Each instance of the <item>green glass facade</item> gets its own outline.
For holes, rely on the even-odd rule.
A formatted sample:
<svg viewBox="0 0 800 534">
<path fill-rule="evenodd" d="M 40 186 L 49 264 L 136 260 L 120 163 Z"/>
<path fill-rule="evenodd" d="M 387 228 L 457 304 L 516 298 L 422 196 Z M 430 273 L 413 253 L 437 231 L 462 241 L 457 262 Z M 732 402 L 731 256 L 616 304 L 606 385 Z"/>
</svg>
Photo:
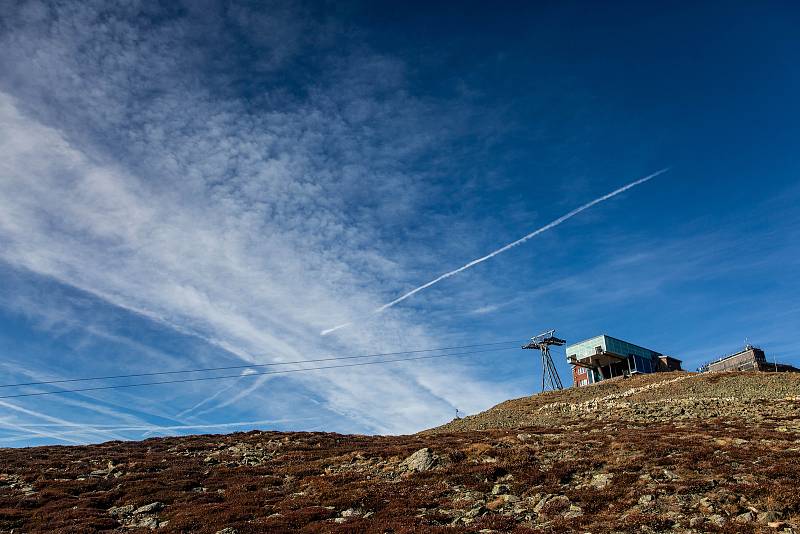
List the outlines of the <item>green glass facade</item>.
<svg viewBox="0 0 800 534">
<path fill-rule="evenodd" d="M 607 335 L 600 335 L 566 347 L 566 354 L 568 359 L 587 360 L 592 356 L 598 354 L 598 351 L 612 353 L 628 360 L 624 363 L 613 364 L 620 370 L 629 372 L 652 373 L 658 370 L 658 358 L 663 354 Z M 595 370 L 589 370 L 589 384 L 603 379 L 601 373 Z M 614 371 L 610 369 L 613 376 Z"/>
<path fill-rule="evenodd" d="M 585 357 L 596 353 L 598 347 L 605 351 L 606 349 L 606 335 L 600 335 L 566 347 L 566 352 L 567 356 L 575 356 L 579 360 Z"/>
<path fill-rule="evenodd" d="M 568 356 L 575 355 L 578 359 L 596 353 L 598 347 L 607 352 L 611 352 L 622 356 L 635 355 L 645 358 L 657 358 L 663 354 L 607 335 L 601 335 L 566 347 L 566 353 Z"/>
</svg>

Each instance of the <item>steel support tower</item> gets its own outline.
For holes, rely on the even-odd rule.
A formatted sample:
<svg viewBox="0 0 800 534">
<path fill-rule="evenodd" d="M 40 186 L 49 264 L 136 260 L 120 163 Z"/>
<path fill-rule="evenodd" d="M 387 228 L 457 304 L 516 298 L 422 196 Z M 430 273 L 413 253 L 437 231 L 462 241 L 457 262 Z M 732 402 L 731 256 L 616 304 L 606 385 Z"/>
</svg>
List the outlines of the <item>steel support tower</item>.
<svg viewBox="0 0 800 534">
<path fill-rule="evenodd" d="M 551 330 L 535 336 L 534 336 L 528 344 L 522 347 L 524 349 L 540 349 L 542 366 L 542 393 L 548 388 L 552 390 L 562 390 L 563 386 L 560 377 L 551 357 L 549 348 L 551 345 L 562 346 L 567 342 L 554 336 L 555 330 Z"/>
</svg>

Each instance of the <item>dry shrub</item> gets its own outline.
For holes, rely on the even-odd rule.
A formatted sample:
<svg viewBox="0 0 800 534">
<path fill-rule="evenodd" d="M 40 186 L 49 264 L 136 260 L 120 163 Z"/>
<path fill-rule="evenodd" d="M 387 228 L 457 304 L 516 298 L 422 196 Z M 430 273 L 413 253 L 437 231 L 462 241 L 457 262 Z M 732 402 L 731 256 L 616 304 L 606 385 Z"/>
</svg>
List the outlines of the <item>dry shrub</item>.
<svg viewBox="0 0 800 534">
<path fill-rule="evenodd" d="M 488 514 L 481 517 L 470 526 L 470 530 L 478 531 L 482 529 L 489 529 L 501 532 L 508 532 L 514 529 L 516 522 L 513 518 L 507 516 L 495 514 Z"/>
<path fill-rule="evenodd" d="M 652 514 L 632 513 L 626 517 L 624 523 L 626 528 L 634 529 L 641 529 L 641 527 L 649 527 L 658 531 L 670 529 L 675 524 L 672 520 Z"/>
<path fill-rule="evenodd" d="M 497 479 L 507 474 L 506 469 L 496 464 L 474 464 L 462 463 L 453 465 L 448 472 L 447 477 L 448 482 L 454 485 L 462 485 L 470 489 L 484 491 L 490 488 L 492 483 Z"/>
<path fill-rule="evenodd" d="M 493 447 L 491 445 L 484 443 L 473 443 L 463 450 L 467 457 L 467 458 L 472 459 L 479 458 L 483 456 L 488 455 L 488 453 L 493 451 Z"/>
<path fill-rule="evenodd" d="M 580 506 L 585 514 L 592 514 L 613 509 L 623 509 L 637 500 L 639 496 L 639 494 L 634 487 L 623 484 L 619 484 L 615 483 L 601 489 L 591 488 L 582 488 L 581 490 L 571 491 L 566 494 L 570 500 Z"/>
<path fill-rule="evenodd" d="M 537 456 L 537 450 L 533 448 L 525 446 L 526 447 L 505 448 L 498 451 L 497 457 L 499 462 L 507 469 L 520 468 L 528 468 L 534 466 L 540 462 Z"/>
<path fill-rule="evenodd" d="M 466 460 L 467 455 L 464 451 L 460 450 L 449 450 L 447 453 L 447 458 L 450 463 L 460 463 Z"/>
<path fill-rule="evenodd" d="M 774 484 L 772 494 L 776 510 L 791 511 L 797 512 L 800 508 L 800 488 L 795 480 L 795 483 L 783 484 Z"/>
<path fill-rule="evenodd" d="M 143 442 L 105 444 L 86 447 L 50 447 L 22 450 L 0 450 L 0 461 L 8 480 L 23 480 L 34 485 L 37 493 L 31 496 L 0 482 L 0 531 L 94 532 L 118 527 L 106 511 L 112 505 L 142 505 L 158 500 L 168 505 L 158 516 L 170 522 L 167 531 L 214 532 L 230 525 L 243 534 L 250 532 L 476 532 L 482 528 L 503 532 L 590 532 L 632 531 L 645 526 L 659 531 L 671 526 L 654 514 L 635 514 L 622 521 L 621 514 L 635 503 L 644 484 L 637 476 L 644 471 L 654 477 L 652 492 L 666 491 L 700 496 L 717 487 L 747 498 L 760 510 L 784 511 L 786 519 L 795 517 L 800 508 L 800 467 L 791 433 L 776 431 L 777 424 L 735 423 L 717 420 L 686 423 L 634 425 L 600 422 L 523 430 L 539 436 L 525 444 L 508 437 L 522 431 L 483 431 L 417 436 L 374 437 L 292 433 L 258 433 L 154 439 Z M 498 479 L 510 472 L 512 492 L 523 497 L 541 493 L 565 494 L 585 511 L 582 517 L 568 521 L 557 515 L 545 524 L 524 524 L 524 513 L 514 518 L 490 513 L 469 526 L 449 527 L 449 515 L 438 510 L 451 507 L 454 485 L 487 494 Z M 436 470 L 401 476 L 373 465 L 383 458 L 395 463 L 428 445 L 445 461 Z M 602 489 L 574 487 L 602 465 L 605 469 L 615 475 L 610 485 Z M 122 466 L 123 478 L 75 480 L 107 465 L 108 459 Z M 259 466 L 237 466 L 245 449 L 268 450 L 276 455 Z M 352 518 L 340 525 L 330 520 L 350 507 L 375 512 L 369 519 Z M 221 451 L 218 464 L 206 465 L 202 459 L 213 451 Z M 726 439 L 725 454 L 715 454 L 714 439 Z M 667 465 L 682 478 L 671 482 L 662 473 Z M 343 465 L 343 473 L 325 473 L 325 467 Z M 742 447 L 735 444 L 737 436 L 750 442 Z M 729 523 L 742 533 L 747 527 Z M 241 452 L 227 449 L 235 444 Z M 207 492 L 193 491 L 202 485 Z M 497 462 L 483 463 L 492 456 Z"/>
<path fill-rule="evenodd" d="M 514 471 L 514 486 L 525 489 L 524 490 L 523 494 L 536 493 L 535 488 L 545 482 L 546 478 L 545 472 L 544 472 L 537 466 L 532 466 L 521 471 Z"/>
<path fill-rule="evenodd" d="M 336 512 L 319 506 L 309 506 L 300 509 L 284 512 L 281 516 L 275 517 L 271 523 L 276 527 L 292 528 L 296 529 L 310 523 L 325 520 L 336 516 Z"/>
<path fill-rule="evenodd" d="M 542 508 L 540 513 L 546 516 L 555 516 L 560 515 L 568 509 L 570 505 L 566 500 L 555 499 L 546 503 Z"/>
<path fill-rule="evenodd" d="M 559 461 L 553 464 L 550 469 L 545 472 L 545 479 L 550 482 L 562 484 L 567 483 L 571 480 L 575 473 L 586 470 L 583 469 L 574 462 Z"/>
</svg>

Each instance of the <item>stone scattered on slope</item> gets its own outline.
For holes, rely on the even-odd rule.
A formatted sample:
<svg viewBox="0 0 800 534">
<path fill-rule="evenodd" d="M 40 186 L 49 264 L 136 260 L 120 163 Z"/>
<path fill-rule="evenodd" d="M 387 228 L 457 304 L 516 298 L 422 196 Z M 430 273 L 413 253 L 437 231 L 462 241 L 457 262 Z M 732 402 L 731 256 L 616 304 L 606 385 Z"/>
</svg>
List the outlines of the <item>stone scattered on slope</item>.
<svg viewBox="0 0 800 534">
<path fill-rule="evenodd" d="M 146 531 L 233 534 L 251 532 L 571 532 L 618 533 L 627 532 L 732 532 L 752 534 L 800 532 L 800 471 L 796 468 L 800 445 L 800 376 L 734 373 L 714 376 L 665 373 L 510 401 L 447 428 L 410 436 L 348 436 L 316 432 L 257 432 L 148 439 L 142 442 L 114 442 L 87 446 L 0 450 L 0 532 Z M 107 465 L 106 476 L 89 476 Z"/>
<path fill-rule="evenodd" d="M 479 414 L 464 417 L 425 432 L 429 433 L 480 430 L 495 428 L 521 428 L 538 425 L 564 425 L 573 420 L 623 421 L 641 423 L 706 420 L 723 417 L 752 421 L 788 419 L 795 423 L 800 417 L 800 373 L 757 373 L 751 372 L 705 373 L 672 372 L 643 375 L 632 378 L 614 378 L 589 386 L 549 392 L 507 401 Z M 527 442 L 531 437 L 521 432 L 519 439 Z"/>
<path fill-rule="evenodd" d="M 134 516 L 135 515 L 148 514 L 157 512 L 163 509 L 164 504 L 160 502 L 154 502 L 147 505 L 142 506 L 136 509 L 132 512 Z"/>
<path fill-rule="evenodd" d="M 426 447 L 415 452 L 400 464 L 401 467 L 413 472 L 423 472 L 432 469 L 436 464 L 437 460 L 430 448 Z"/>
</svg>

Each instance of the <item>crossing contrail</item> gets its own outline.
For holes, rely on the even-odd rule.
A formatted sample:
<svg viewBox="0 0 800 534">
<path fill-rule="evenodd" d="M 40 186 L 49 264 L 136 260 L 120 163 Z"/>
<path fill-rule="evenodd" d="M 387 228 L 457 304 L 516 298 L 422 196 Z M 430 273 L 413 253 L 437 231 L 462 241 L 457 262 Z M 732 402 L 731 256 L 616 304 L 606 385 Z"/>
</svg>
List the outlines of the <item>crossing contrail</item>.
<svg viewBox="0 0 800 534">
<path fill-rule="evenodd" d="M 621 193 L 650 180 L 668 171 L 670 168 L 664 168 L 619 188 L 603 196 L 597 198 L 567 213 L 536 230 L 486 255 L 476 259 L 458 268 L 443 274 L 436 278 L 420 286 L 413 289 L 393 300 L 373 310 L 372 314 L 378 314 L 423 290 L 436 284 L 445 279 L 453 276 L 523 243 L 536 236 L 559 225 L 567 220 L 584 211 Z M 323 336 L 353 324 L 349 322 L 321 331 Z"/>
</svg>

